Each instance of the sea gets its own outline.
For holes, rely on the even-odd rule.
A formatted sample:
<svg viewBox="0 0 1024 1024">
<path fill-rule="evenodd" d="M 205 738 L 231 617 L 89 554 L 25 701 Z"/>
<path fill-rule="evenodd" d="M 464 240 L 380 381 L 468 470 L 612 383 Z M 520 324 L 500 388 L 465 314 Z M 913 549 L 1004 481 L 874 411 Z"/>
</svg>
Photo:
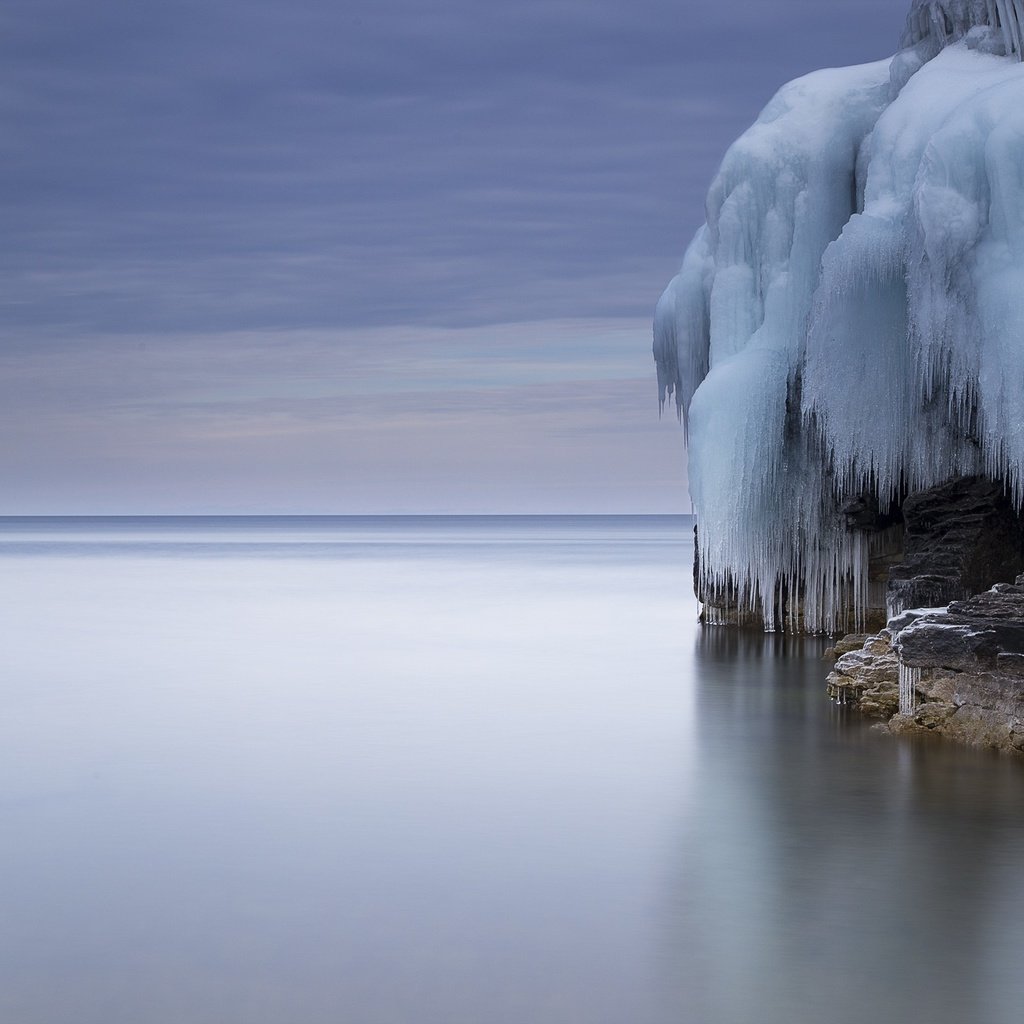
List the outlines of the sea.
<svg viewBox="0 0 1024 1024">
<path fill-rule="evenodd" d="M 0 1007 L 1 1024 L 984 1024 L 1017 1024 L 1024 1016 L 1024 763 L 989 753 L 891 737 L 825 696 L 827 641 L 700 626 L 691 583 L 692 523 L 688 517 L 485 517 L 8 518 L 0 520 Z"/>
</svg>

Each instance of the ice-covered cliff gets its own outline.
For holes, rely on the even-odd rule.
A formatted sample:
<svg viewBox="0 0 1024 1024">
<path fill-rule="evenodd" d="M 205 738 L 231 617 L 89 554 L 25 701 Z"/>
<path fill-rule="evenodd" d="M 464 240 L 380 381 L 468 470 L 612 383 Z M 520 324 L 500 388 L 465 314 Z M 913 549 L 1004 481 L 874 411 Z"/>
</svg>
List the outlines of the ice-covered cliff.
<svg viewBox="0 0 1024 1024">
<path fill-rule="evenodd" d="M 1024 64 L 1020 62 L 1024 0 L 918 0 L 912 7 L 901 52 L 881 62 L 814 73 L 782 87 L 755 123 L 729 150 L 707 197 L 707 218 L 656 308 L 654 349 L 662 402 L 674 397 L 688 436 L 690 488 L 698 521 L 700 588 L 758 610 L 769 629 L 779 624 L 780 594 L 800 594 L 801 628 L 830 631 L 865 602 L 868 559 L 867 535 L 848 529 L 840 506 L 857 495 L 877 500 L 882 513 L 908 493 L 961 475 L 982 474 L 1004 482 L 1018 506 L 1024 496 Z"/>
</svg>

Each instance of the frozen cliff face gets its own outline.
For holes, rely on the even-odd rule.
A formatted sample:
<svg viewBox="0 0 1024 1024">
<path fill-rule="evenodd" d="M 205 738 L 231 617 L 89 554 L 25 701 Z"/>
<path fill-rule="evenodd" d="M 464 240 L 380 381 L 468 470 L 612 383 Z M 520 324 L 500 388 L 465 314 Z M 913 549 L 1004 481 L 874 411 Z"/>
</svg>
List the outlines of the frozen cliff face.
<svg viewBox="0 0 1024 1024">
<path fill-rule="evenodd" d="M 1020 55 L 1024 50 L 1024 0 L 914 0 L 903 41 L 905 48 L 924 43 L 930 57 L 950 43 L 959 40 L 977 28 L 992 28 L 996 33 L 1004 53 Z"/>
<path fill-rule="evenodd" d="M 1024 66 L 1018 59 L 1024 0 L 919 2 L 912 9 L 903 51 L 889 61 L 811 74 L 782 88 L 752 127 L 731 147 L 709 192 L 706 221 L 656 308 L 654 348 L 662 402 L 673 395 L 688 433 L 691 492 L 698 518 L 702 585 L 709 591 L 730 589 L 751 608 L 759 600 L 769 629 L 778 592 L 803 592 L 804 629 L 833 630 L 842 609 L 863 604 L 866 566 L 865 535 L 849 532 L 837 509 L 846 496 L 876 493 L 882 509 L 902 495 L 963 474 L 983 473 L 1006 481 L 1018 506 L 1024 494 Z"/>
</svg>

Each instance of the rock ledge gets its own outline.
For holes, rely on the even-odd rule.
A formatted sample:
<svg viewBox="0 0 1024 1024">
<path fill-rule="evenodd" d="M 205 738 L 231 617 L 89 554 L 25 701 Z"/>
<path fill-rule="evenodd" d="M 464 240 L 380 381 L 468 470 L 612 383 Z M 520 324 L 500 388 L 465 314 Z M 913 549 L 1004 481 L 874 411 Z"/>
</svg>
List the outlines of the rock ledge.
<svg viewBox="0 0 1024 1024">
<path fill-rule="evenodd" d="M 894 616 L 880 633 L 865 638 L 858 649 L 848 649 L 856 637 L 835 646 L 841 653 L 828 680 L 828 692 L 836 701 L 855 704 L 866 714 L 887 719 L 890 730 L 897 733 L 925 732 L 944 735 L 960 743 L 1024 754 L 1024 574 L 1013 584 L 998 584 L 984 592 L 941 609 L 917 609 Z"/>
</svg>

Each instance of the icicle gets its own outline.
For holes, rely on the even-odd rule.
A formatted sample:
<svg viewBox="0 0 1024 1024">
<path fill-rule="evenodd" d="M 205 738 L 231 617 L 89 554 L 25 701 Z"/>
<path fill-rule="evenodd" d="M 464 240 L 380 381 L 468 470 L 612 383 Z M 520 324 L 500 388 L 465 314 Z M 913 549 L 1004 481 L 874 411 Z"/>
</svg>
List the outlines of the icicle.
<svg viewBox="0 0 1024 1024">
<path fill-rule="evenodd" d="M 1022 57 L 1022 27 L 1024 23 L 1024 0 L 915 0 L 908 18 L 902 44 L 907 47 L 925 44 L 934 52 L 964 37 L 973 30 L 987 28 L 1001 33 L 1005 53 Z"/>
<path fill-rule="evenodd" d="M 921 669 L 907 666 L 900 662 L 899 667 L 899 714 L 904 715 L 911 715 L 917 706 L 916 689 L 921 679 Z"/>
</svg>

